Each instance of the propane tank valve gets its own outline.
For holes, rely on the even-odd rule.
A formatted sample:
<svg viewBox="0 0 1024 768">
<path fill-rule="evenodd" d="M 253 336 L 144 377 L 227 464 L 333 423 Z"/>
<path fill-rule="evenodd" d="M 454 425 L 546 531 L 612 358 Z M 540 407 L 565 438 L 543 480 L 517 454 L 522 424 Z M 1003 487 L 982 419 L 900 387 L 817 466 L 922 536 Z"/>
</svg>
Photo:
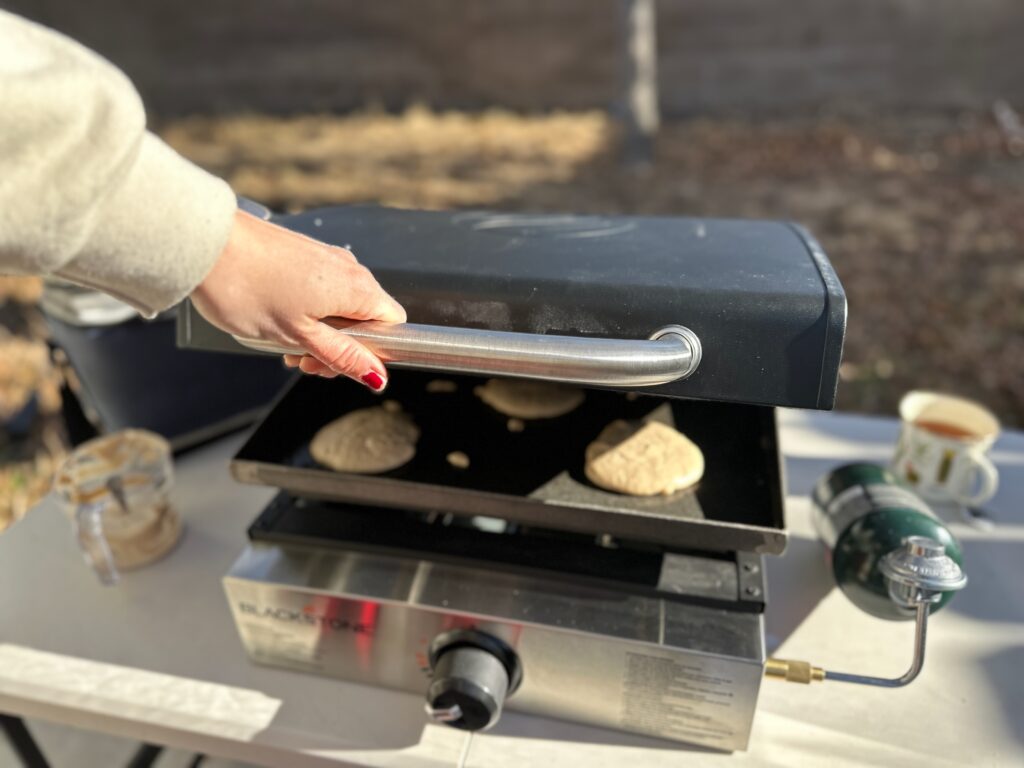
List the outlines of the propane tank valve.
<svg viewBox="0 0 1024 768">
<path fill-rule="evenodd" d="M 912 614 L 920 603 L 938 603 L 945 593 L 959 590 L 966 586 L 967 578 L 958 564 L 946 554 L 945 547 L 939 542 L 925 536 L 912 536 L 905 539 L 903 548 L 888 553 L 879 563 L 879 569 L 886 580 L 890 598 L 903 610 Z"/>
<path fill-rule="evenodd" d="M 819 481 L 811 497 L 814 523 L 828 551 L 837 585 L 858 607 L 878 617 L 890 619 L 913 618 L 915 622 L 914 653 L 910 668 L 898 678 L 883 678 L 825 670 L 804 661 L 768 659 L 764 670 L 767 677 L 802 683 L 829 680 L 881 687 L 902 687 L 913 681 L 923 668 L 929 614 L 939 608 L 968 583 L 960 564 L 960 549 L 954 537 L 920 498 L 898 484 L 890 472 L 873 464 L 850 464 L 834 470 Z"/>
<path fill-rule="evenodd" d="M 879 563 L 879 567 L 888 585 L 890 597 L 901 611 L 915 616 L 915 634 L 913 660 L 907 672 L 896 678 L 884 678 L 826 670 L 802 661 L 768 659 L 766 663 L 766 676 L 807 684 L 816 681 L 831 680 L 850 683 L 892 688 L 905 686 L 917 677 L 924 665 L 928 615 L 932 605 L 940 601 L 945 593 L 962 589 L 967 584 L 967 578 L 958 564 L 946 554 L 944 544 L 926 537 L 910 536 L 904 542 L 904 546 L 887 554 Z"/>
</svg>

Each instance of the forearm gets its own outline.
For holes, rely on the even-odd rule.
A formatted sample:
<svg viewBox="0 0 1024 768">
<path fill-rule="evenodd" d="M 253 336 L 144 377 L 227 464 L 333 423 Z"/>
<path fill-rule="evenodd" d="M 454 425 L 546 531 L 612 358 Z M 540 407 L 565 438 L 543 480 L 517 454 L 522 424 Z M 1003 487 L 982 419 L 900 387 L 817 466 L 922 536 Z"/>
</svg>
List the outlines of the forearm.
<svg viewBox="0 0 1024 768">
<path fill-rule="evenodd" d="M 184 298 L 207 275 L 227 242 L 236 205 L 228 185 L 190 164 L 145 130 L 145 114 L 139 97 L 125 76 L 109 63 L 68 39 L 0 10 L 0 272 L 53 274 L 112 293 L 150 315 Z"/>
</svg>

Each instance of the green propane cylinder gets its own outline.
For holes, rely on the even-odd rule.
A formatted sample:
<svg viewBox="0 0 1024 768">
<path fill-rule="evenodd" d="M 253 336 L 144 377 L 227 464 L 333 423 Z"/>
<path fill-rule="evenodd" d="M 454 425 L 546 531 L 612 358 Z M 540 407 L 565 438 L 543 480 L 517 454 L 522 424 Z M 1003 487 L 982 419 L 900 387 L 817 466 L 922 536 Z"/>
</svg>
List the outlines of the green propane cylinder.
<svg viewBox="0 0 1024 768">
<path fill-rule="evenodd" d="M 861 609 L 877 617 L 895 620 L 913 618 L 914 610 L 901 607 L 890 598 L 886 581 L 878 567 L 880 561 L 889 552 L 900 549 L 908 536 L 922 536 L 932 539 L 944 546 L 947 555 L 962 567 L 962 552 L 957 541 L 923 500 L 899 484 L 895 477 L 884 467 L 867 463 L 854 463 L 840 467 L 821 478 L 812 494 L 813 521 L 816 529 L 827 549 L 836 583 L 847 597 Z M 931 613 L 946 604 L 954 594 L 950 591 L 931 607 Z"/>
</svg>

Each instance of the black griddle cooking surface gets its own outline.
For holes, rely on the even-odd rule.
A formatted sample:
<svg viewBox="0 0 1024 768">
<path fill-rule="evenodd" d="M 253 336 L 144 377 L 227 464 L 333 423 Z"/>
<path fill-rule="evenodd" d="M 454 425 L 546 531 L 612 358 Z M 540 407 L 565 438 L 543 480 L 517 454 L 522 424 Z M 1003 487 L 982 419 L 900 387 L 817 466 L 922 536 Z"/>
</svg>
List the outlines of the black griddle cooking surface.
<svg viewBox="0 0 1024 768">
<path fill-rule="evenodd" d="M 590 389 L 582 406 L 561 418 L 527 421 L 523 432 L 510 432 L 507 418 L 480 401 L 472 392 L 482 379 L 395 370 L 383 399 L 350 382 L 302 376 L 286 391 L 233 461 L 233 472 L 240 481 L 277 487 L 294 495 L 404 509 L 497 517 L 531 525 L 700 549 L 780 554 L 785 545 L 780 474 L 773 411 L 767 407 L 641 397 L 631 400 L 625 394 Z M 659 408 L 705 452 L 706 473 L 696 488 L 667 497 L 637 498 L 600 491 L 586 480 L 583 469 L 585 447 L 615 418 L 642 419 Z M 377 475 L 342 474 L 319 467 L 310 457 L 307 444 L 322 426 L 352 410 L 378 405 L 387 400 L 397 400 L 422 430 L 415 458 L 400 469 Z M 458 388 L 452 393 L 428 393 L 427 383 L 436 379 L 452 380 Z M 453 450 L 467 454 L 470 468 L 456 469 L 446 459 Z"/>
</svg>

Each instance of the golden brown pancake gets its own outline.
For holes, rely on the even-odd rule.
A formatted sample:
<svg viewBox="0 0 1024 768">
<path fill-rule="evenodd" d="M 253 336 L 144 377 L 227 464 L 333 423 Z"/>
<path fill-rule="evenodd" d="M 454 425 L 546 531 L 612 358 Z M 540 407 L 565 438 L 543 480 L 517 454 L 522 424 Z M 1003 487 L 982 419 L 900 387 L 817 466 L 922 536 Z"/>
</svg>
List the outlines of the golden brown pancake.
<svg viewBox="0 0 1024 768">
<path fill-rule="evenodd" d="M 590 481 L 604 489 L 625 494 L 639 496 L 667 495 L 691 486 L 702 477 L 705 467 L 703 453 L 694 443 L 676 429 L 656 421 L 632 422 L 617 420 L 607 426 L 586 449 L 585 474 Z"/>
<path fill-rule="evenodd" d="M 415 446 L 421 432 L 408 414 L 383 407 L 372 407 L 351 412 L 321 428 L 310 443 L 310 452 L 315 461 L 335 471 L 368 474 L 382 473 L 404 465 L 415 456 Z"/>
<path fill-rule="evenodd" d="M 490 379 L 484 385 L 476 387 L 474 393 L 487 404 L 499 412 L 507 416 L 526 420 L 555 418 L 567 414 L 576 408 L 583 402 L 585 395 L 583 390 L 554 383 L 537 381 L 510 379 Z"/>
</svg>

